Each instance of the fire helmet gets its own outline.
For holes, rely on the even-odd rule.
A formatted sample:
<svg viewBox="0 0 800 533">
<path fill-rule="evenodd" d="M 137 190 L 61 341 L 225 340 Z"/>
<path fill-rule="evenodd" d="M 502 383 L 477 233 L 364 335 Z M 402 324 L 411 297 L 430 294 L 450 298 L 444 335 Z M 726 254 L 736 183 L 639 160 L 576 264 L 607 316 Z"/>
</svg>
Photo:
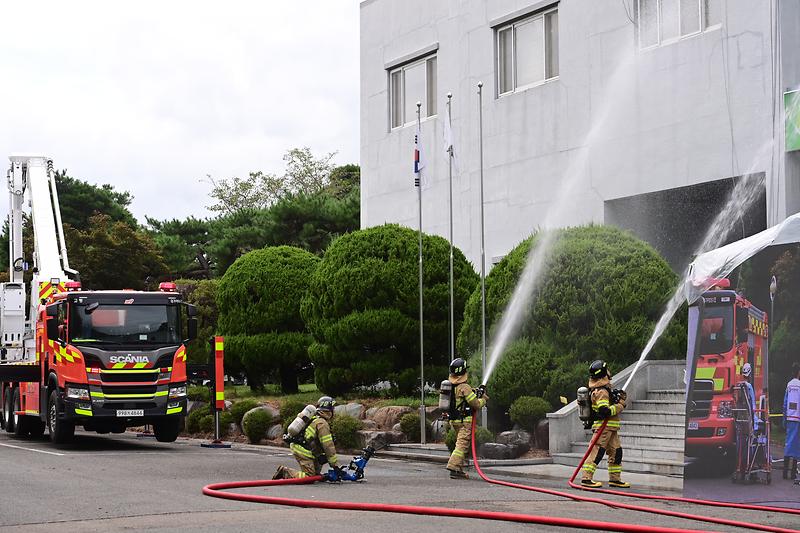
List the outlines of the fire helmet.
<svg viewBox="0 0 800 533">
<path fill-rule="evenodd" d="M 742 376 L 746 378 L 750 377 L 752 373 L 752 368 L 750 364 L 751 363 L 745 363 L 742 367 L 741 372 Z"/>
<path fill-rule="evenodd" d="M 449 368 L 450 374 L 457 376 L 460 376 L 466 374 L 468 368 L 467 363 L 464 359 L 459 357 L 455 359 L 450 363 Z"/>
<path fill-rule="evenodd" d="M 589 369 L 589 374 L 590 378 L 595 379 L 599 379 L 608 376 L 608 366 L 606 362 L 602 360 L 595 360 L 590 364 Z"/>
<path fill-rule="evenodd" d="M 327 410 L 333 412 L 336 402 L 332 397 L 326 395 L 319 398 L 317 405 L 317 410 Z"/>
</svg>

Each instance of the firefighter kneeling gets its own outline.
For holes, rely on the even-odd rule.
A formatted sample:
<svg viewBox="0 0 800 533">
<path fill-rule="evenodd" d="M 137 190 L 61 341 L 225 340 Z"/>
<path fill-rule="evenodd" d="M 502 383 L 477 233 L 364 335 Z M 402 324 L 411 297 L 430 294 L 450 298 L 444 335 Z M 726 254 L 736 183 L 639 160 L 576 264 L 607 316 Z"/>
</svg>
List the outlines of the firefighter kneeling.
<svg viewBox="0 0 800 533">
<path fill-rule="evenodd" d="M 331 468 L 338 470 L 338 459 L 329 424 L 334 412 L 335 400 L 328 396 L 323 396 L 318 401 L 316 407 L 310 405 L 305 408 L 290 425 L 289 432 L 284 438 L 289 444 L 294 457 L 300 466 L 300 471 L 280 465 L 272 479 L 302 478 L 321 474 L 321 466 L 327 462 Z"/>
<path fill-rule="evenodd" d="M 440 397 L 440 407 L 447 407 L 447 416 L 453 429 L 457 434 L 456 444 L 447 465 L 451 479 L 469 479 L 463 468 L 466 454 L 471 444 L 472 424 L 472 415 L 478 412 L 485 404 L 488 398 L 485 394 L 485 387 L 481 386 L 475 390 L 468 384 L 467 363 L 463 358 L 456 358 L 451 363 L 449 368 L 450 372 L 449 379 L 442 383 L 442 394 L 449 393 L 447 400 L 447 406 L 441 405 L 445 402 Z"/>
<path fill-rule="evenodd" d="M 612 390 L 610 386 L 611 375 L 605 362 L 601 360 L 597 360 L 591 363 L 589 370 L 589 392 L 593 424 L 591 429 L 596 432 L 606 419 L 607 425 L 589 454 L 583 468 L 583 477 L 581 484 L 586 487 L 595 488 L 602 487 L 601 483 L 593 480 L 593 476 L 604 454 L 608 459 L 609 487 L 626 488 L 631 485 L 621 480 L 623 452 L 618 434 L 620 427 L 620 421 L 619 414 L 624 410 L 626 402 L 626 393 L 621 390 Z"/>
</svg>

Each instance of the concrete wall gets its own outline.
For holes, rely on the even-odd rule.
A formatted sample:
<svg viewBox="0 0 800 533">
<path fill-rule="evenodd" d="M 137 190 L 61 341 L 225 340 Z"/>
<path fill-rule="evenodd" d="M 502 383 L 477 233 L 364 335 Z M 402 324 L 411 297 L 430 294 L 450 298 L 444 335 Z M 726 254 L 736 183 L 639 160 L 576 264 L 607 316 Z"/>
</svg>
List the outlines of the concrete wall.
<svg viewBox="0 0 800 533">
<path fill-rule="evenodd" d="M 623 6 L 631 1 L 562 0 L 559 4 L 559 78 L 518 93 L 496 97 L 493 20 L 543 2 L 530 0 L 368 0 L 361 3 L 361 110 L 362 228 L 391 221 L 417 228 L 417 198 L 412 173 L 413 125 L 389 131 L 387 64 L 438 42 L 438 115 L 422 122 L 422 135 L 427 178 L 433 183 L 423 194 L 424 231 L 448 236 L 447 159 L 441 148 L 446 92 L 453 92 L 453 125 L 458 166 L 454 184 L 455 242 L 478 269 L 480 238 L 479 203 L 477 82 L 484 81 L 484 133 L 487 260 L 504 254 L 538 227 L 571 225 L 604 219 L 603 201 L 756 172 L 765 172 L 770 224 L 800 204 L 800 166 L 787 169 L 791 186 L 776 185 L 772 169 L 783 162 L 782 150 L 773 155 L 766 143 L 773 134 L 773 98 L 770 9 L 753 7 L 751 0 L 727 0 L 721 27 L 648 50 L 637 49 L 635 28 Z M 565 180 L 574 182 L 561 213 L 553 213 L 554 199 Z M 783 26 L 784 40 L 794 42 L 797 25 Z M 792 62 L 797 46 L 783 52 L 783 63 Z M 797 6 L 784 7 L 786 17 L 800 17 Z"/>
</svg>

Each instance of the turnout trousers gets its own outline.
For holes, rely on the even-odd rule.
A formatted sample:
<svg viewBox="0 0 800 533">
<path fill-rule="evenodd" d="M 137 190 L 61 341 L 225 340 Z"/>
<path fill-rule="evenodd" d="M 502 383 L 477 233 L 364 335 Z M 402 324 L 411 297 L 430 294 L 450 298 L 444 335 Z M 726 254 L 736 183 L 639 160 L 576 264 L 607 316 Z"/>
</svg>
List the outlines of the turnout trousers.
<svg viewBox="0 0 800 533">
<path fill-rule="evenodd" d="M 608 464 L 609 480 L 614 481 L 620 481 L 622 469 L 622 449 L 617 429 L 613 430 L 606 428 L 589 454 L 583 468 L 583 472 L 582 476 L 584 480 L 592 480 L 594 474 L 598 466 L 604 455 L 607 456 Z"/>
<path fill-rule="evenodd" d="M 471 417 L 467 417 L 462 421 L 451 421 L 451 426 L 457 434 L 456 444 L 447 465 L 447 470 L 458 471 L 463 471 L 463 465 L 471 445 L 472 423 Z"/>
</svg>

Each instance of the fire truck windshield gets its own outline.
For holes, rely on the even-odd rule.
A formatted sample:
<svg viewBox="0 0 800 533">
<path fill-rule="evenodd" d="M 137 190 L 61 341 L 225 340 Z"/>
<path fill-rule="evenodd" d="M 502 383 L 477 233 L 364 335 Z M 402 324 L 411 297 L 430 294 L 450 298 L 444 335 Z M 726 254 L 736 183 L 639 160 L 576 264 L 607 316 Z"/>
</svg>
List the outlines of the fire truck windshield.
<svg viewBox="0 0 800 533">
<path fill-rule="evenodd" d="M 87 305 L 76 303 L 71 306 L 69 327 L 71 342 L 77 344 L 88 343 L 107 344 L 179 344 L 181 331 L 179 309 L 177 305 L 146 305 L 100 304 L 94 303 Z"/>
<path fill-rule="evenodd" d="M 704 310 L 703 322 L 701 327 L 700 350 L 700 354 L 716 354 L 725 353 L 731 350 L 733 346 L 734 334 L 734 320 L 733 305 L 707 305 Z"/>
</svg>

